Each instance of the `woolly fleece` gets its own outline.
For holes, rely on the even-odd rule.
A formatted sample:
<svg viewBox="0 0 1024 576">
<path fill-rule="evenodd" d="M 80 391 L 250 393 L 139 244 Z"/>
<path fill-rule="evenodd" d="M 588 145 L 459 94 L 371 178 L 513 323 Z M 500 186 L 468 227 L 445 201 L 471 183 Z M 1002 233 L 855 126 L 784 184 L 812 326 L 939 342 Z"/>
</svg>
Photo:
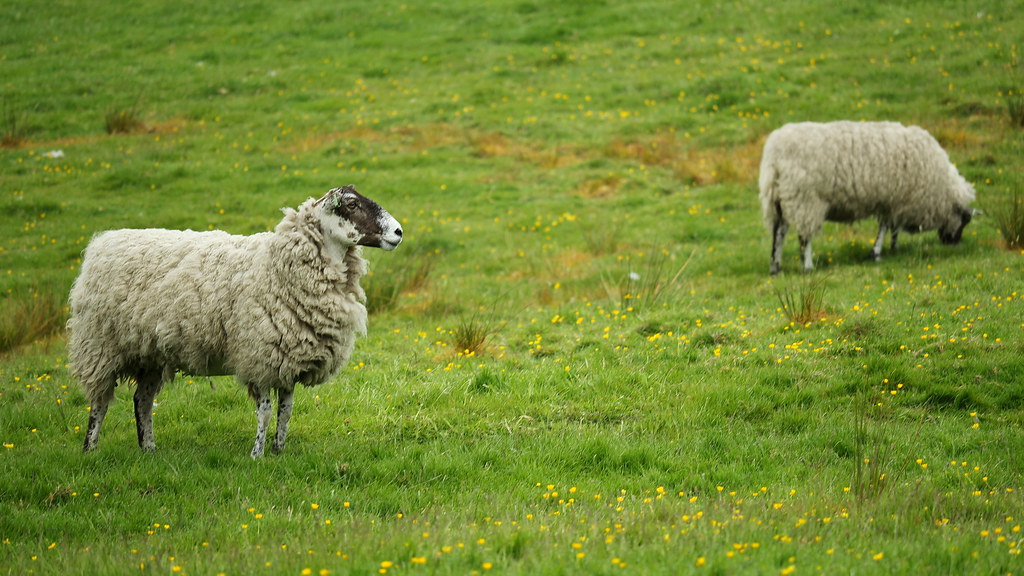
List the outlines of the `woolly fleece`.
<svg viewBox="0 0 1024 576">
<path fill-rule="evenodd" d="M 358 246 L 348 247 L 339 263 L 327 257 L 315 201 L 310 198 L 296 210 L 287 209 L 275 231 L 247 236 L 230 235 L 222 231 L 118 230 L 98 234 L 86 249 L 82 270 L 70 293 L 71 314 L 68 349 L 72 374 L 79 379 L 91 404 L 111 395 L 118 379 L 157 373 L 166 381 L 177 371 L 198 375 L 235 374 L 255 399 L 266 395 L 271 388 L 292 391 L 296 382 L 311 386 L 325 383 L 350 357 L 357 335 L 365 334 L 367 318 L 364 293 L 358 279 L 367 271 Z"/>
<path fill-rule="evenodd" d="M 765 225 L 773 233 L 779 218 L 795 227 L 801 239 L 808 241 L 819 232 L 824 221 L 850 222 L 875 215 L 884 226 L 914 232 L 935 229 L 951 232 L 962 228 L 962 215 L 975 197 L 974 188 L 961 177 L 938 142 L 926 130 L 893 122 L 861 122 L 842 121 L 829 123 L 792 123 L 779 128 L 768 137 L 764 147 L 759 178 L 760 197 Z"/>
</svg>

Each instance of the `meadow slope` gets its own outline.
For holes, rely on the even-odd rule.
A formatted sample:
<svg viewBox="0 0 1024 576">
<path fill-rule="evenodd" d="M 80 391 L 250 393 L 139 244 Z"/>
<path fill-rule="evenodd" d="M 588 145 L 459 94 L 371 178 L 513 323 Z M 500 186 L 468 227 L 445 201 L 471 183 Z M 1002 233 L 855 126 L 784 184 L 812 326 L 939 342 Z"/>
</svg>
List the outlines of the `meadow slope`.
<svg viewBox="0 0 1024 576">
<path fill-rule="evenodd" d="M 0 574 L 122 574 L 592 574 L 1021 573 L 1024 472 L 1022 252 L 1006 249 L 996 219 L 1021 192 L 1024 132 L 1009 113 L 1024 88 L 1019 40 L 1024 14 L 1008 0 L 840 3 L 803 0 L 710 2 L 506 1 L 380 2 L 15 2 L 0 4 L 0 338 Z M 243 235 L 273 229 L 285 208 L 347 183 L 376 200 L 403 223 L 406 241 L 394 252 L 367 251 L 370 330 L 334 383 L 298 391 L 288 449 L 255 462 L 248 455 L 255 424 L 251 402 L 232 379 L 179 376 L 156 399 L 156 453 L 142 455 L 136 446 L 129 385 L 120 387 L 97 452 L 80 453 L 88 406 L 68 371 L 63 330 L 66 296 L 93 233 L 121 227 L 220 229 Z M 978 192 L 978 215 L 957 246 L 942 246 L 934 233 L 907 235 L 898 251 L 869 260 L 876 224 L 827 225 L 815 243 L 817 271 L 801 276 L 795 239 L 787 246 L 781 276 L 768 276 L 770 240 L 762 224 L 755 181 L 766 134 L 787 121 L 895 120 L 929 129 Z"/>
</svg>

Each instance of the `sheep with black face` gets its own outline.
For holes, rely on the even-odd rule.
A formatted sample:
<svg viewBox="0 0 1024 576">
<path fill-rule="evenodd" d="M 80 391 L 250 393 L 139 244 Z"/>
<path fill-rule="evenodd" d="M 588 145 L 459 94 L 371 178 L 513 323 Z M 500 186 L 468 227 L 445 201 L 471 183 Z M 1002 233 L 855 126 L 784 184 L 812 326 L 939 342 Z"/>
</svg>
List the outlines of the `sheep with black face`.
<svg viewBox="0 0 1024 576">
<path fill-rule="evenodd" d="M 366 271 L 361 246 L 393 250 L 402 240 L 402 225 L 375 202 L 348 186 L 331 190 L 319 200 L 308 199 L 295 210 L 289 209 L 274 231 L 245 236 L 216 231 L 199 232 L 156 229 L 106 231 L 95 236 L 86 249 L 80 274 L 71 290 L 68 350 L 72 374 L 79 379 L 91 407 L 83 450 L 94 449 L 117 382 L 131 379 L 137 384 L 134 400 L 139 447 L 153 451 L 152 410 L 155 396 L 177 371 L 194 375 L 235 375 L 256 402 L 257 432 L 251 457 L 263 456 L 272 408 L 272 390 L 277 394 L 277 428 L 272 447 L 274 453 L 284 449 L 296 383 L 313 386 L 327 382 L 349 359 L 356 337 L 366 333 L 365 294 L 358 281 Z"/>
</svg>

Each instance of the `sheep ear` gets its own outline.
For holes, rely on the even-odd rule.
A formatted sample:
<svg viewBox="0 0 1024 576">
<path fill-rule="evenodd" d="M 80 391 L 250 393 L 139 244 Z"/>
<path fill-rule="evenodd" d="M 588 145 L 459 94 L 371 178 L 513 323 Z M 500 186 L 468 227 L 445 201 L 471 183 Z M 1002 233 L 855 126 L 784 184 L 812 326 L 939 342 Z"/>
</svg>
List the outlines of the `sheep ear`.
<svg viewBox="0 0 1024 576">
<path fill-rule="evenodd" d="M 333 189 L 313 203 L 314 206 L 324 206 L 327 210 L 336 211 L 341 204 L 341 199 L 345 194 L 346 190 L 352 187 L 342 187 Z"/>
<path fill-rule="evenodd" d="M 345 194 L 354 193 L 358 194 L 353 185 L 347 185 L 330 190 L 328 193 L 317 202 L 318 204 L 322 203 L 329 209 L 336 212 L 340 207 Z"/>
</svg>

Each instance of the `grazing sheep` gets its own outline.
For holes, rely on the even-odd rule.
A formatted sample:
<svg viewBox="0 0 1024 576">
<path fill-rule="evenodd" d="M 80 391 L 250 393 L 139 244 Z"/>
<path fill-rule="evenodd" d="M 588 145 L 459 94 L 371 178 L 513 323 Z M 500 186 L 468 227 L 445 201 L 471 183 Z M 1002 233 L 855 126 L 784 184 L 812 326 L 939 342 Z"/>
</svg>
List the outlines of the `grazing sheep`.
<svg viewBox="0 0 1024 576">
<path fill-rule="evenodd" d="M 133 379 L 137 384 L 134 400 L 139 447 L 153 451 L 152 410 L 155 396 L 177 371 L 197 375 L 233 375 L 246 386 L 257 407 L 257 434 L 251 457 L 262 457 L 272 408 L 271 390 L 278 395 L 277 429 L 272 448 L 275 453 L 284 448 L 296 383 L 312 386 L 326 382 L 350 357 L 356 336 L 365 334 L 367 315 L 359 280 L 366 270 L 360 245 L 392 250 L 403 240 L 400 224 L 377 204 L 348 186 L 331 190 L 319 200 L 308 199 L 296 210 L 284 209 L 285 216 L 274 231 L 247 236 L 231 235 L 221 231 L 119 230 L 98 233 L 87 246 L 80 274 L 71 290 L 68 350 L 72 374 L 80 380 L 91 408 L 83 451 L 95 449 L 102 424 L 119 379 Z"/>
<path fill-rule="evenodd" d="M 892 249 L 896 248 L 899 231 L 918 232 L 937 228 L 940 240 L 947 244 L 959 243 L 964 227 L 971 221 L 972 211 L 967 205 L 975 199 L 975 191 L 950 162 L 946 153 L 929 133 L 916 126 L 907 127 L 895 122 L 841 122 L 828 123 L 792 123 L 775 130 L 765 142 L 759 177 L 760 197 L 765 224 L 773 235 L 770 274 L 780 272 L 783 244 L 790 223 L 797 229 L 805 273 L 813 269 L 811 239 L 819 232 L 824 221 L 851 222 L 874 215 L 881 225 L 872 252 L 874 259 L 879 261 L 886 230 L 891 231 Z"/>
</svg>

